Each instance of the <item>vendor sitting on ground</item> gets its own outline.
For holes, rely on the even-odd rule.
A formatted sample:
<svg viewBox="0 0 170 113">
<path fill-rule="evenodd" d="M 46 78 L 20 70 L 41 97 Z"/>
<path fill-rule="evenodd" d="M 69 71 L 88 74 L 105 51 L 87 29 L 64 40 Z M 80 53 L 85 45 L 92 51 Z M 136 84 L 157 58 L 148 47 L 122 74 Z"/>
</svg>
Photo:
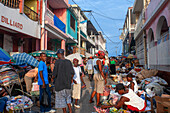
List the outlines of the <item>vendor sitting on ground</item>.
<svg viewBox="0 0 170 113">
<path fill-rule="evenodd" d="M 6 113 L 5 110 L 6 112 L 5 106 L 6 108 L 6 103 L 8 100 L 8 98 L 4 96 L 8 95 L 8 94 L 5 89 L 4 87 L 0 86 L 0 113 L 4 113 L 2 112 Z"/>
<path fill-rule="evenodd" d="M 26 86 L 26 89 L 29 94 L 31 92 L 32 84 L 32 80 L 34 77 L 34 81 L 35 83 L 38 79 L 38 68 L 33 68 L 35 69 L 32 69 L 26 73 L 24 78 Z"/>
<path fill-rule="evenodd" d="M 138 85 L 135 79 L 132 78 L 134 77 L 130 72 L 127 76 L 127 82 L 128 80 L 127 86 L 131 89 L 136 93 L 137 93 L 138 89 Z"/>
<path fill-rule="evenodd" d="M 142 111 L 144 111 L 146 107 L 146 102 L 135 93 L 133 93 L 135 92 L 131 90 L 133 89 L 125 89 L 125 86 L 121 83 L 120 83 L 116 85 L 116 91 L 114 92 L 118 92 L 121 96 L 120 101 L 116 104 L 118 105 L 114 105 L 108 106 L 104 105 L 100 106 L 104 109 L 114 107 L 118 109 L 119 109 L 124 105 L 126 105 L 128 109 L 129 110 L 137 112 Z"/>
</svg>

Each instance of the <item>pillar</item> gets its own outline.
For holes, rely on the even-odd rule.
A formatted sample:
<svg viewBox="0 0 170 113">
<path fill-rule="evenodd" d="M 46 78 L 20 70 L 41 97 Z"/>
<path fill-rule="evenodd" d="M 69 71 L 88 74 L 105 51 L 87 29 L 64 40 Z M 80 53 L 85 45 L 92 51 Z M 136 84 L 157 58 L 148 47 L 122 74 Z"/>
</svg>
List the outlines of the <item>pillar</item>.
<svg viewBox="0 0 170 113">
<path fill-rule="evenodd" d="M 144 56 L 145 68 L 146 70 L 148 68 L 147 57 L 147 45 L 146 40 L 147 42 L 146 38 L 147 40 L 146 36 L 146 32 L 144 30 L 143 34 L 143 38 L 144 46 Z"/>
<path fill-rule="evenodd" d="M 43 50 L 47 50 L 47 32 L 43 27 L 41 30 L 41 43 L 40 47 L 41 45 L 40 49 Z"/>
<path fill-rule="evenodd" d="M 24 0 L 19 0 L 19 13 L 21 13 L 22 14 L 24 10 Z"/>
<path fill-rule="evenodd" d="M 65 51 L 65 40 L 61 40 L 61 49 L 64 49 Z"/>
<path fill-rule="evenodd" d="M 44 40 L 45 38 L 44 45 L 44 50 L 47 50 L 47 45 L 48 47 L 47 43 L 48 39 L 47 34 L 47 30 L 45 30 L 45 35 Z M 50 46 L 50 45 L 49 44 L 49 46 Z"/>
</svg>

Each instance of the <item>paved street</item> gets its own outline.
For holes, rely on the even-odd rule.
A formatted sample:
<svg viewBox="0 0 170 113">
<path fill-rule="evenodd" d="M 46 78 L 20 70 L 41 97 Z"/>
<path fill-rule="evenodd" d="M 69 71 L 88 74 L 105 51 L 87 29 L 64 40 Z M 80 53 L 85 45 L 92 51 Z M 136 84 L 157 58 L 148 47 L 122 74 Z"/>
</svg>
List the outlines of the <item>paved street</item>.
<svg viewBox="0 0 170 113">
<path fill-rule="evenodd" d="M 82 93 L 81 98 L 79 104 L 80 102 L 80 107 L 82 108 L 78 109 L 75 109 L 73 106 L 73 113 L 90 113 L 95 112 L 95 111 L 94 107 L 96 103 L 96 99 L 94 97 L 94 100 L 95 102 L 91 104 L 89 104 L 89 100 L 91 95 L 91 93 L 93 89 L 94 82 L 91 82 L 89 81 L 87 76 L 85 76 L 84 79 L 85 82 L 87 87 L 86 88 L 82 90 Z M 39 107 L 35 106 L 37 107 L 33 107 L 32 110 L 35 111 L 39 112 Z M 62 110 L 63 109 L 57 109 L 57 112 L 55 113 L 63 113 Z M 108 81 L 107 84 L 111 84 L 112 80 L 110 79 L 106 80 Z"/>
</svg>

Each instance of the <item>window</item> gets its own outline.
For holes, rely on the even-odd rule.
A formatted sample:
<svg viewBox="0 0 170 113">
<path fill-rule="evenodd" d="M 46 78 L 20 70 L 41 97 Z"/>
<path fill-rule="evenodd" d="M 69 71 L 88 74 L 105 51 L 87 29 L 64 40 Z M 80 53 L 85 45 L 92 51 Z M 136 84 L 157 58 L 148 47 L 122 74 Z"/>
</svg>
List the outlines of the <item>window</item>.
<svg viewBox="0 0 170 113">
<path fill-rule="evenodd" d="M 3 34 L 0 34 L 0 47 L 3 48 Z"/>
<path fill-rule="evenodd" d="M 70 23 L 71 21 L 70 25 L 71 27 L 75 32 L 75 20 L 73 16 L 71 14 L 70 17 Z"/>
</svg>

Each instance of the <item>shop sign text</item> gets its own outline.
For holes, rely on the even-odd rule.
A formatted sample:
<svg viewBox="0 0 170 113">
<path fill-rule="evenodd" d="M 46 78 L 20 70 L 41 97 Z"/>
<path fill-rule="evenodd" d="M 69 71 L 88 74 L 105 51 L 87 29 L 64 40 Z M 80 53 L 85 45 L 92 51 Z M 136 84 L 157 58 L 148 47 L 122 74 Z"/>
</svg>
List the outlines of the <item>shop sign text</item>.
<svg viewBox="0 0 170 113">
<path fill-rule="evenodd" d="M 13 20 L 6 18 L 8 17 L 1 16 L 1 22 L 5 23 L 11 26 L 18 28 L 22 30 L 23 29 L 23 25 L 21 23 L 13 21 Z"/>
</svg>

